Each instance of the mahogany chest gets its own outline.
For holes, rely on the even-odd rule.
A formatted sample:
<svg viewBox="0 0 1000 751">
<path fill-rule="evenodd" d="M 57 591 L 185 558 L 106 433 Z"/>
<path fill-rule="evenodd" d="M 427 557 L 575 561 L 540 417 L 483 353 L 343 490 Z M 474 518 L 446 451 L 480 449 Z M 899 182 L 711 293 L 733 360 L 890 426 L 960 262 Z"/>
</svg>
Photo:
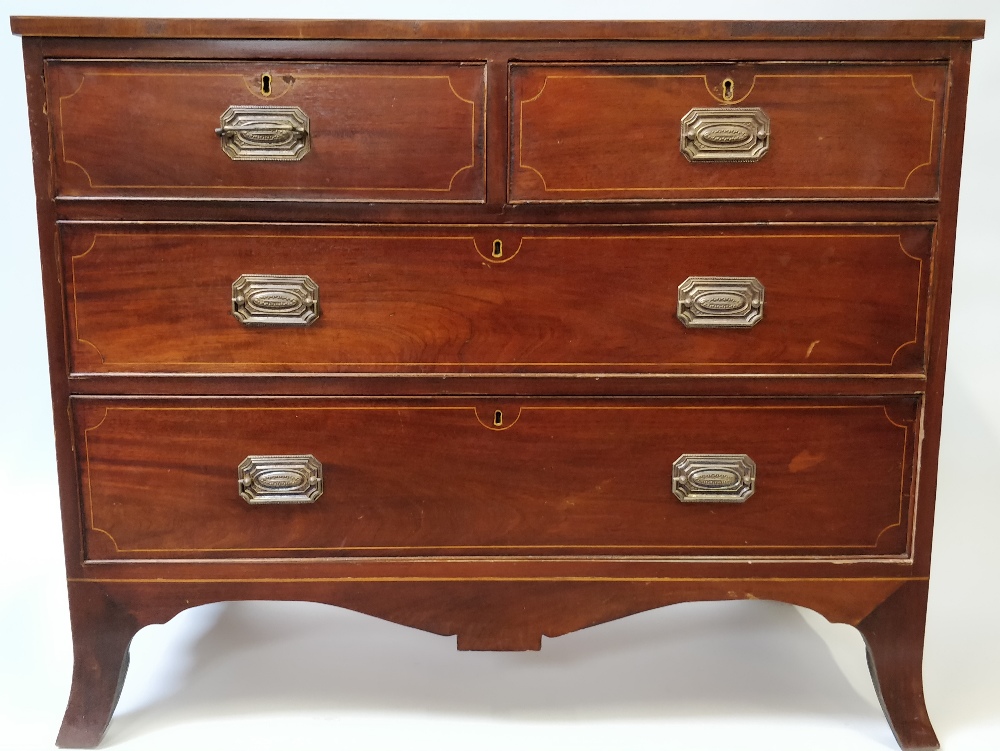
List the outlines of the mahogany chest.
<svg viewBox="0 0 1000 751">
<path fill-rule="evenodd" d="M 982 21 L 609 23 L 260 21 L 12 18 L 25 54 L 75 665 L 60 746 L 96 746 L 112 715 L 134 633 L 192 606 L 221 600 L 270 599 L 329 603 L 447 636 L 465 650 L 530 650 L 551 637 L 674 602 L 761 597 L 801 605 L 861 630 L 884 711 L 903 749 L 938 747 L 924 707 L 921 666 L 970 43 L 984 33 Z"/>
</svg>

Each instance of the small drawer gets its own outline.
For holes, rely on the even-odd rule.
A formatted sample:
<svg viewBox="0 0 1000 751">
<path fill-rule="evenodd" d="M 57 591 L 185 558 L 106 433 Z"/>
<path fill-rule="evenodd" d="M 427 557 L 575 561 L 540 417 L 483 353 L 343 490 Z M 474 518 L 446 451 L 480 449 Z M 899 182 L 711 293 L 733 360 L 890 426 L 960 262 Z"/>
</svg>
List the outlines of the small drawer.
<svg viewBox="0 0 1000 751">
<path fill-rule="evenodd" d="M 441 398 L 429 400 L 323 400 L 207 399 L 137 400 L 77 399 L 74 405 L 88 560 L 224 557 L 588 555 L 605 556 L 900 556 L 907 552 L 917 400 L 904 398 L 860 401 L 693 400 L 523 400 L 519 403 Z"/>
<path fill-rule="evenodd" d="M 72 369 L 74 373 L 232 372 L 612 372 L 919 373 L 923 371 L 926 293 L 931 267 L 931 225 L 809 226 L 760 229 L 740 227 L 271 227 L 254 230 L 221 226 L 148 226 L 64 224 L 62 230 Z"/>
<path fill-rule="evenodd" d="M 219 63 L 169 62 L 53 61 L 45 67 L 54 129 L 56 188 L 59 196 L 164 196 L 178 198 L 312 198 L 351 201 L 483 202 L 485 196 L 484 157 L 485 67 L 480 63 L 360 64 L 313 64 L 272 61 Z"/>
<path fill-rule="evenodd" d="M 941 136 L 948 71 L 946 64 L 877 66 L 848 64 L 698 64 L 684 65 L 616 64 L 563 65 L 511 64 L 511 146 L 510 197 L 511 202 L 820 198 L 857 199 L 933 198 L 938 194 Z"/>
</svg>

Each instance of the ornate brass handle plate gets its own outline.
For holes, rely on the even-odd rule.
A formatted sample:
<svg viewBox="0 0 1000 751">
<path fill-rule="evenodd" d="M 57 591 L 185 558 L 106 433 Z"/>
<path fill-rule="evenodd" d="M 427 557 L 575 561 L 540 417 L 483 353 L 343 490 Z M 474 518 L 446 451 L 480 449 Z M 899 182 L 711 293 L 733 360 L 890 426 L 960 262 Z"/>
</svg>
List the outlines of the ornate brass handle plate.
<svg viewBox="0 0 1000 751">
<path fill-rule="evenodd" d="M 770 122 L 768 116 L 759 108 L 713 107 L 711 108 L 692 108 L 681 120 L 680 150 L 690 162 L 754 162 L 759 160 L 767 153 L 770 142 Z"/>
<path fill-rule="evenodd" d="M 232 313 L 243 324 L 249 326 L 275 325 L 292 326 L 308 326 L 319 317 L 319 286 L 307 275 L 259 275 L 243 274 L 232 284 Z"/>
<path fill-rule="evenodd" d="M 215 130 L 220 137 L 223 151 L 233 160 L 256 161 L 300 161 L 310 149 L 309 120 L 305 113 L 298 107 L 254 105 L 235 105 L 229 107 L 220 118 L 221 127 Z"/>
<path fill-rule="evenodd" d="M 765 287 L 754 277 L 717 277 L 713 276 L 699 277 L 691 276 L 678 286 L 677 318 L 688 328 L 750 328 L 763 319 Z"/>
<path fill-rule="evenodd" d="M 742 503 L 752 496 L 755 490 L 756 466 L 753 460 L 745 454 L 682 454 L 672 465 L 672 491 L 681 502 L 707 502 Z"/>
<path fill-rule="evenodd" d="M 238 484 L 240 496 L 250 505 L 277 504 L 301 504 L 314 502 L 323 494 L 323 469 L 321 464 L 313 455 L 250 455 L 238 466 Z"/>
</svg>

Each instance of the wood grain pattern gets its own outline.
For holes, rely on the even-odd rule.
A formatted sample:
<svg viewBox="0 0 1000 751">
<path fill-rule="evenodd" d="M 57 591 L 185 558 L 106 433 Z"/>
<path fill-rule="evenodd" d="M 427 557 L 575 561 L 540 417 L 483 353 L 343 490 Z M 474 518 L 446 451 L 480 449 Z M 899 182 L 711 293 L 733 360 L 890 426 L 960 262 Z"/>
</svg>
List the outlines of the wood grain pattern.
<svg viewBox="0 0 1000 751">
<path fill-rule="evenodd" d="M 513 64 L 511 72 L 511 201 L 653 200 L 713 197 L 725 200 L 771 196 L 866 198 L 882 196 L 928 198 L 937 196 L 943 104 L 947 88 L 946 65 L 899 66 L 891 69 L 862 66 L 683 65 L 667 66 L 633 65 L 545 66 Z M 688 162 L 679 149 L 681 119 L 691 108 L 722 106 L 760 107 L 770 119 L 770 150 L 759 162 L 734 164 Z M 722 81 L 734 81 L 734 99 L 723 100 Z"/>
<path fill-rule="evenodd" d="M 719 226 L 650 228 L 446 227 L 402 228 L 337 227 L 233 229 L 224 226 L 150 227 L 63 225 L 62 233 L 74 372 L 619 372 L 922 373 L 926 288 L 931 269 L 931 226 L 886 226 L 875 228 L 820 226 L 766 230 Z M 767 289 L 763 320 L 751 330 L 688 330 L 677 318 L 678 287 L 688 276 L 756 276 Z M 304 328 L 241 326 L 230 313 L 231 283 L 246 274 L 306 274 L 320 286 L 321 317 Z"/>
<path fill-rule="evenodd" d="M 935 272 L 929 332 L 927 400 L 923 422 L 926 439 L 920 479 L 921 497 L 920 513 L 927 522 L 918 526 L 915 537 L 919 570 L 925 575 L 930 572 L 932 532 L 936 494 L 941 428 L 951 304 L 952 280 L 955 258 L 959 192 L 971 56 L 971 44 L 957 45 L 953 53 L 952 72 L 952 88 L 945 143 L 949 156 L 941 179 L 944 190 L 940 211 L 941 216 L 937 231 L 943 256 Z"/>
<path fill-rule="evenodd" d="M 295 599 L 329 603 L 458 639 L 460 649 L 536 649 L 549 637 L 667 604 L 704 599 L 771 598 L 802 605 L 862 630 L 885 713 L 903 749 L 935 748 L 920 676 L 971 38 L 982 36 L 983 22 L 410 22 L 13 18 L 24 46 L 75 663 L 60 745 L 96 746 L 110 718 L 134 632 L 193 605 L 229 599 Z M 726 103 L 765 109 L 773 136 L 765 159 L 753 165 L 691 165 L 679 154 L 679 118 L 689 109 Z M 311 151 L 301 163 L 233 163 L 213 132 L 228 105 L 269 103 L 300 106 L 310 116 Z M 299 332 L 247 331 L 229 314 L 231 283 L 242 273 L 310 274 L 321 282 L 321 319 Z M 674 316 L 677 284 L 687 276 L 758 276 L 768 290 L 764 321 L 742 332 L 684 330 Z M 238 497 L 235 466 L 250 454 L 315 452 L 328 471 L 324 493 L 313 507 L 249 509 Z M 742 505 L 682 505 L 670 492 L 670 466 L 677 454 L 750 453 L 759 467 L 757 491 Z M 736 96 L 721 97 L 728 76 Z"/>
<path fill-rule="evenodd" d="M 443 636 L 454 636 L 459 650 L 539 650 L 543 636 L 553 637 L 668 604 L 706 599 L 773 599 L 810 607 L 834 622 L 858 623 L 881 602 L 908 583 L 904 580 L 745 581 L 739 579 L 715 582 L 626 583 L 562 582 L 339 582 L 229 583 L 225 595 L 230 600 L 275 599 L 328 603 Z M 96 747 L 111 717 L 131 639 L 142 626 L 165 622 L 184 609 L 218 600 L 218 584 L 188 583 L 182 590 L 173 584 L 153 581 L 143 584 L 124 582 L 71 582 L 69 592 L 73 610 L 82 621 L 74 631 L 74 687 L 58 739 L 62 747 Z"/>
<path fill-rule="evenodd" d="M 229 555 L 496 555 L 500 554 L 675 555 L 904 555 L 908 539 L 914 402 L 775 404 L 773 400 L 742 403 L 682 402 L 522 402 L 454 399 L 420 403 L 308 402 L 295 406 L 267 401 L 171 403 L 89 401 L 76 407 L 85 516 L 89 517 L 88 559 Z M 239 497 L 235 468 L 249 455 L 311 454 L 323 464 L 325 491 L 316 504 L 252 508 Z M 743 504 L 681 504 L 671 493 L 671 463 L 683 453 L 746 453 L 757 463 L 757 491 Z"/>
<path fill-rule="evenodd" d="M 480 64 L 303 64 L 274 61 L 246 63 L 134 63 L 58 61 L 48 63 L 49 104 L 55 128 L 57 193 L 64 195 L 178 195 L 208 197 L 261 194 L 349 200 L 481 201 L 484 197 L 484 67 Z M 298 106 L 308 115 L 311 149 L 300 162 L 234 162 L 222 151 L 216 130 L 221 116 L 231 105 Z M 271 76 L 270 95 L 262 94 L 262 75 Z"/>
<path fill-rule="evenodd" d="M 142 374 L 87 374 L 71 376 L 73 394 L 97 396 L 133 395 L 138 396 L 355 396 L 380 397 L 389 394 L 400 396 L 470 396 L 529 397 L 533 396 L 602 397 L 612 394 L 638 396 L 723 397 L 738 394 L 746 396 L 813 397 L 820 395 L 833 396 L 923 395 L 927 379 L 919 374 L 895 376 L 836 375 L 808 377 L 801 374 L 768 375 L 737 373 L 706 374 L 568 373 L 449 373 L 445 379 L 439 374 L 387 373 L 368 373 L 330 374 L 211 374 L 205 375 L 152 373 Z"/>
<path fill-rule="evenodd" d="M 144 623 L 143 618 L 99 586 L 73 584 L 69 586 L 70 610 L 73 632 L 73 676 L 68 704 L 56 742 L 61 748 L 91 748 L 98 745 L 108 725 L 122 689 L 129 662 L 128 650 L 132 639 Z"/>
<path fill-rule="evenodd" d="M 795 41 L 824 40 L 876 41 L 936 39 L 949 40 L 982 38 L 985 22 L 978 20 L 753 21 L 549 21 L 431 21 L 244 19 L 169 19 L 13 16 L 11 20 L 12 32 L 27 36 L 191 39 L 291 39 L 302 41 L 314 39 L 403 40 L 555 40 L 574 41 L 582 39 L 629 40 L 760 40 L 786 39 Z"/>
<path fill-rule="evenodd" d="M 252 201 L 221 197 L 212 201 L 189 199 L 55 197 L 54 209 L 59 221 L 148 222 L 154 215 L 158 221 L 258 223 L 272 216 L 283 222 L 306 223 L 472 225 L 552 225 L 556 224 L 645 225 L 717 222 L 719 202 L 710 200 L 606 202 L 551 202 L 507 204 L 505 190 L 489 194 L 488 204 L 441 203 L 366 203 L 314 200 L 290 201 L 265 197 Z M 767 224 L 802 223 L 885 223 L 936 222 L 939 216 L 936 202 L 915 202 L 892 200 L 872 200 L 839 202 L 764 199 L 726 203 L 726 223 Z"/>
<path fill-rule="evenodd" d="M 928 586 L 927 581 L 912 581 L 906 583 L 879 605 L 857 625 L 868 649 L 868 663 L 880 703 L 899 744 L 903 749 L 932 751 L 940 745 L 932 726 L 924 702 L 921 660 L 915 656 L 922 654 Z"/>
</svg>

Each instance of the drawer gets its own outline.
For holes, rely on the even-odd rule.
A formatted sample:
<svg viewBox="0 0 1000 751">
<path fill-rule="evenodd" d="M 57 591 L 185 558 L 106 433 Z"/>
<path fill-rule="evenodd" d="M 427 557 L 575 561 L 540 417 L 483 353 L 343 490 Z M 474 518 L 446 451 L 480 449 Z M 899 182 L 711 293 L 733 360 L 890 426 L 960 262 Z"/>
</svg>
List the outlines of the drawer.
<svg viewBox="0 0 1000 751">
<path fill-rule="evenodd" d="M 577 372 L 921 372 L 923 365 L 926 292 L 931 263 L 931 225 L 811 226 L 758 229 L 743 227 L 493 227 L 150 226 L 63 224 L 62 237 L 73 372 Z M 249 297 L 263 301 L 251 311 Z"/>
<path fill-rule="evenodd" d="M 313 64 L 276 61 L 228 62 L 54 61 L 46 66 L 50 110 L 53 114 L 56 189 L 59 196 L 163 196 L 179 198 L 313 198 L 355 201 L 484 201 L 485 66 L 479 63 L 363 64 Z"/>
<path fill-rule="evenodd" d="M 850 64 L 603 64 L 569 65 L 512 64 L 510 70 L 511 202 L 544 201 L 827 198 L 850 199 L 932 198 L 938 194 L 941 138 L 948 69 L 946 64 L 905 64 L 889 66 Z"/>
<path fill-rule="evenodd" d="M 88 559 L 265 556 L 586 555 L 895 556 L 906 554 L 909 527 L 916 400 L 838 401 L 526 400 L 518 404 L 453 398 L 430 400 L 351 400 L 177 399 L 166 401 L 76 399 L 74 407 Z"/>
</svg>

